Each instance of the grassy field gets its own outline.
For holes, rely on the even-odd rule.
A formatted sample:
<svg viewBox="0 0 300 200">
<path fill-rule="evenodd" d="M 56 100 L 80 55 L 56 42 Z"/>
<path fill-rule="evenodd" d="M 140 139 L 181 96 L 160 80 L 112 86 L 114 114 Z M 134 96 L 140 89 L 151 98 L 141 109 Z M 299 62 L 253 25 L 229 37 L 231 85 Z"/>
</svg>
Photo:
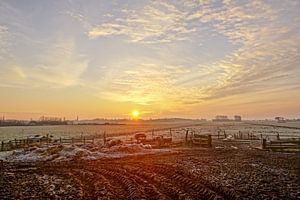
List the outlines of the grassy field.
<svg viewBox="0 0 300 200">
<path fill-rule="evenodd" d="M 215 134 L 218 130 L 222 130 L 231 135 L 238 133 L 240 131 L 246 134 L 249 133 L 259 136 L 263 135 L 265 136 L 274 137 L 278 134 L 283 137 L 300 137 L 300 130 L 298 126 L 300 127 L 300 123 L 285 123 L 250 121 L 245 122 L 206 122 L 194 124 L 174 123 L 156 123 L 158 124 L 151 123 L 120 125 L 71 125 L 49 126 L 29 126 L 7 127 L 0 127 L 0 141 L 2 140 L 23 139 L 30 135 L 38 134 L 43 135 L 51 135 L 55 138 L 69 138 L 73 137 L 102 135 L 105 131 L 107 136 L 115 136 L 126 135 L 137 132 L 157 129 L 155 130 L 172 128 L 183 127 L 191 129 L 198 133 L 205 134 Z"/>
<path fill-rule="evenodd" d="M 141 124 L 119 125 L 70 125 L 48 126 L 27 126 L 5 127 L 0 127 L 0 141 L 3 140 L 21 139 L 25 138 L 30 135 L 34 135 L 36 134 L 43 135 L 47 135 L 47 134 L 51 135 L 55 138 L 60 138 L 58 137 L 67 138 L 84 136 L 99 135 L 103 135 L 104 132 L 106 132 L 107 136 L 113 136 L 124 135 L 135 132 L 140 131 L 145 131 L 155 129 L 164 129 L 185 126 L 184 124 L 180 124 L 172 123 L 168 124 L 162 123 L 164 124 Z"/>
</svg>

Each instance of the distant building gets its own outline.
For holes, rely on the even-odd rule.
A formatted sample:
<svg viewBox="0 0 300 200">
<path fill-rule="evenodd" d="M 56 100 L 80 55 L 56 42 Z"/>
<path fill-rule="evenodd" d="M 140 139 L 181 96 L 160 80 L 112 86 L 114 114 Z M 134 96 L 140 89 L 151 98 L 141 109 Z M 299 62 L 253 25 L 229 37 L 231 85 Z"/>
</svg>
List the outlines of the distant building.
<svg viewBox="0 0 300 200">
<path fill-rule="evenodd" d="M 216 118 L 212 120 L 214 121 L 229 121 L 228 116 L 224 115 L 219 115 L 215 117 Z"/>
<path fill-rule="evenodd" d="M 48 117 L 42 116 L 41 118 L 40 116 L 40 121 L 43 122 L 60 122 L 63 120 L 61 118 L 53 117 Z"/>
<path fill-rule="evenodd" d="M 287 121 L 282 117 L 275 117 L 275 120 L 279 123 L 283 123 Z"/>
<path fill-rule="evenodd" d="M 238 115 L 235 115 L 234 117 L 234 121 L 242 121 L 242 117 Z"/>
</svg>

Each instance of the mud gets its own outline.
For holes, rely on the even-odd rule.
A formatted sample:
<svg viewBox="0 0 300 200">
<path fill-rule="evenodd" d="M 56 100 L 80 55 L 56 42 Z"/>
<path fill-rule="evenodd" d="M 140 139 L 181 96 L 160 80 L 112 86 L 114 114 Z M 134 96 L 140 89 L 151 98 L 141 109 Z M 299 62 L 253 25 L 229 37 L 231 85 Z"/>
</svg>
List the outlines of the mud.
<svg viewBox="0 0 300 200">
<path fill-rule="evenodd" d="M 299 173 L 300 169 L 299 154 L 290 154 L 266 152 L 250 149 L 223 147 L 210 149 L 200 148 L 183 148 L 174 153 L 165 153 L 150 155 L 143 155 L 120 158 L 107 158 L 94 161 L 78 160 L 63 162 L 0 162 L 0 199 L 171 199 L 272 199 L 300 199 Z"/>
</svg>

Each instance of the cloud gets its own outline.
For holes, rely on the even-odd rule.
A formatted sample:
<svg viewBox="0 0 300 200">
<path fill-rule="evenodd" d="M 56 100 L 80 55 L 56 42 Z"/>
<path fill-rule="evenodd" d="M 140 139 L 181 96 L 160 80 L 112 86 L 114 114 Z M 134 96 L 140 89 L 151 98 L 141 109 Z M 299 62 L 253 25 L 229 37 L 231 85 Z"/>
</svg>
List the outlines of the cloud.
<svg viewBox="0 0 300 200">
<path fill-rule="evenodd" d="M 179 10 L 176 6 L 171 3 L 167 1 L 152 1 L 147 5 L 146 5 L 140 10 L 125 10 L 126 15 L 126 19 L 120 18 L 116 18 L 112 21 L 107 23 L 103 23 L 94 27 L 88 32 L 88 36 L 93 39 L 99 37 L 109 36 L 116 35 L 123 35 L 128 37 L 131 42 L 151 43 L 155 43 L 168 42 L 180 40 L 186 40 L 189 38 L 185 36 L 193 33 L 196 29 L 193 27 L 189 27 L 185 22 L 186 13 Z"/>
<path fill-rule="evenodd" d="M 9 43 L 10 37 L 9 33 L 8 28 L 7 26 L 4 26 L 0 24 L 0 60 L 2 60 L 8 55 L 9 49 Z"/>
<path fill-rule="evenodd" d="M 56 88 L 72 86 L 80 84 L 80 77 L 86 68 L 88 63 L 85 57 L 77 53 L 75 49 L 74 40 L 61 37 L 57 37 L 55 42 L 52 44 L 47 46 L 40 51 L 38 55 L 33 55 L 30 64 L 26 62 L 22 63 L 15 62 L 15 64 L 7 65 L 3 67 L 0 73 L 1 80 L 0 85 L 4 87 L 36 88 L 41 87 Z"/>
<path fill-rule="evenodd" d="M 2 19 L 0 29 L 0 51 L 5 51 L 6 42 L 10 36 L 14 34 L 15 50 L 15 57 L 11 59 L 1 55 L 4 59 L 0 74 L 0 85 L 8 87 L 66 87 L 79 85 L 103 98 L 113 101 L 130 102 L 142 105 L 151 105 L 166 109 L 191 107 L 200 103 L 223 99 L 244 99 L 251 94 L 277 94 L 278 90 L 283 89 L 294 91 L 293 87 L 300 84 L 299 74 L 300 54 L 300 28 L 299 1 L 247 1 L 211 0 L 204 1 L 184 0 L 155 0 L 153 1 L 138 1 L 128 4 L 122 2 L 102 3 L 100 7 L 93 4 L 80 4 L 74 1 L 66 6 L 55 7 L 54 11 L 49 10 L 45 18 L 52 16 L 49 25 L 37 30 L 41 23 L 35 13 L 23 20 L 19 19 L 26 13 L 7 3 L 14 12 L 11 16 L 4 6 L 1 11 L 6 12 Z M 81 23 L 74 23 L 74 19 Z"/>
<path fill-rule="evenodd" d="M 80 77 L 87 67 L 87 61 L 85 57 L 77 53 L 75 47 L 74 40 L 70 39 L 63 38 L 59 38 L 44 54 L 40 55 L 41 62 L 36 64 L 36 65 L 28 70 L 29 77 L 35 80 L 54 86 L 52 87 L 63 87 L 77 85 L 80 83 Z"/>
<path fill-rule="evenodd" d="M 194 93 L 196 89 L 190 88 L 182 88 L 175 83 L 180 77 L 188 75 L 190 72 L 187 68 L 183 66 L 165 65 L 161 63 L 146 63 L 142 64 L 130 66 L 114 67 L 115 71 L 105 77 L 106 80 L 101 81 L 102 91 L 99 91 L 99 97 L 114 101 L 129 102 L 141 105 L 149 105 L 162 107 L 165 109 L 169 109 L 174 108 L 183 103 L 190 103 L 196 101 L 199 94 Z"/>
<path fill-rule="evenodd" d="M 231 54 L 227 55 L 224 59 L 205 68 L 218 69 L 224 72 L 219 74 L 215 80 L 218 84 L 211 84 L 207 89 L 210 93 L 209 99 L 224 97 L 232 95 L 243 94 L 254 91 L 269 90 L 275 85 L 279 87 L 285 82 L 292 84 L 300 84 L 291 74 L 295 72 L 299 73 L 298 66 L 300 63 L 297 57 L 300 52 L 299 46 L 300 42 L 299 31 L 300 26 L 295 23 L 296 20 L 287 23 L 284 18 L 286 13 L 290 11 L 290 6 L 288 2 L 281 4 L 276 8 L 264 2 L 256 1 L 251 1 L 241 4 L 235 1 L 224 1 L 222 7 L 217 7 L 213 4 L 209 3 L 204 3 L 205 9 L 197 11 L 189 16 L 188 20 L 196 20 L 213 27 L 217 33 L 222 34 L 228 38 L 232 43 L 241 45 L 242 46 Z M 272 77 L 280 77 L 280 79 L 275 79 Z"/>
<path fill-rule="evenodd" d="M 103 24 L 99 27 L 94 28 L 94 29 L 89 32 L 89 37 L 91 38 L 95 38 L 103 36 L 115 35 L 119 35 L 126 34 L 125 27 L 125 26 L 117 24 L 114 24 L 106 23 L 104 24 Z"/>
<path fill-rule="evenodd" d="M 271 91 L 274 86 L 290 88 L 284 85 L 300 84 L 292 74 L 297 71 L 300 39 L 298 35 L 300 27 L 296 23 L 299 19 L 289 22 L 285 18 L 287 12 L 296 12 L 290 10 L 290 2 L 272 5 L 262 1 L 249 1 L 243 2 L 225 0 L 219 3 L 213 1 L 152 1 L 140 10 L 126 10 L 126 15 L 124 19 L 119 18 L 93 27 L 89 32 L 89 37 L 94 39 L 99 37 L 122 36 L 127 36 L 131 42 L 142 43 L 157 43 L 172 42 L 180 40 L 193 41 L 199 41 L 199 37 L 195 38 L 195 35 L 205 33 L 206 27 L 217 35 L 222 35 L 236 47 L 234 51 L 218 61 L 211 63 L 176 67 L 179 69 L 191 69 L 175 77 L 172 71 L 163 71 L 169 65 L 156 63 L 149 71 L 148 64 L 140 64 L 139 70 L 129 70 L 117 77 L 117 81 L 112 79 L 111 87 L 101 95 L 124 101 L 129 101 L 142 104 L 154 104 L 158 102 L 173 102 L 178 105 L 185 105 L 198 104 L 203 101 L 261 91 Z"/>
</svg>

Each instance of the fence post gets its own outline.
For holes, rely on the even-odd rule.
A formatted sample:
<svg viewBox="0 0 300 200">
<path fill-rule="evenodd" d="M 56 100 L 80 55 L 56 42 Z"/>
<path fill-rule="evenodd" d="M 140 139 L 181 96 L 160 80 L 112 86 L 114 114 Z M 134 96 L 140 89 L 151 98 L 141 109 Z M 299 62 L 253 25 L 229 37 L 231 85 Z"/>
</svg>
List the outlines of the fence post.
<svg viewBox="0 0 300 200">
<path fill-rule="evenodd" d="M 12 150 L 13 148 L 13 144 L 11 140 L 8 142 L 9 146 L 9 150 Z"/>
<path fill-rule="evenodd" d="M 4 142 L 2 140 L 1 145 L 1 151 L 5 150 L 4 149 Z"/>
<path fill-rule="evenodd" d="M 103 137 L 103 141 L 105 145 L 106 143 L 106 132 L 104 130 Z"/>
<path fill-rule="evenodd" d="M 210 135 L 208 135 L 208 146 L 211 147 L 212 147 L 212 136 Z"/>
<path fill-rule="evenodd" d="M 188 134 L 189 130 L 186 130 L 185 140 L 186 146 L 188 143 Z"/>
<path fill-rule="evenodd" d="M 262 142 L 262 149 L 266 149 L 266 139 L 263 139 Z"/>
<path fill-rule="evenodd" d="M 280 137 L 278 132 L 277 136 L 277 140 L 280 140 Z"/>
<path fill-rule="evenodd" d="M 193 147 L 193 143 L 194 131 L 192 131 L 190 135 L 190 141 L 191 147 Z"/>
</svg>

